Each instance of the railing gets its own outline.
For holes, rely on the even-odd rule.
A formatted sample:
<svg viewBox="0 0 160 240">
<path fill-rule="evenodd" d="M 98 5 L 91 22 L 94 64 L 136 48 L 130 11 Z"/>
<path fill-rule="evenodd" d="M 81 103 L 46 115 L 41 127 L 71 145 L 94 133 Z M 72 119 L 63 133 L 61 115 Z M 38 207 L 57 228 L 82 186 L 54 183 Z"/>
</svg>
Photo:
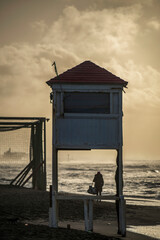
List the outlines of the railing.
<svg viewBox="0 0 160 240">
<path fill-rule="evenodd" d="M 118 225 L 119 233 L 123 236 L 127 235 L 126 234 L 126 230 L 125 213 L 125 201 L 123 196 L 119 196 L 119 197 L 114 195 L 100 196 L 89 195 L 69 194 L 60 194 L 53 192 L 52 193 L 52 189 L 50 186 L 50 199 L 49 218 L 49 226 L 54 228 L 58 228 L 58 200 L 82 200 L 84 203 L 84 215 L 85 231 L 93 231 L 93 201 L 110 200 L 115 200 L 116 204 L 118 204 Z"/>
</svg>

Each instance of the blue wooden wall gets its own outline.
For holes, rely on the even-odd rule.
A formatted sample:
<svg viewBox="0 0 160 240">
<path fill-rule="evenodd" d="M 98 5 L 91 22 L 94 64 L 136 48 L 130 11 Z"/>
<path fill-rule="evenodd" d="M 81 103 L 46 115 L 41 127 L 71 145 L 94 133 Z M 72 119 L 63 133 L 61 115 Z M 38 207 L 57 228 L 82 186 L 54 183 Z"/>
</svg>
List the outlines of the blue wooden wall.
<svg viewBox="0 0 160 240">
<path fill-rule="evenodd" d="M 53 114 L 54 134 L 53 134 L 56 149 L 117 149 L 122 146 L 122 86 L 117 85 L 113 85 L 103 84 L 104 85 L 88 84 L 79 85 L 75 84 L 54 84 L 52 87 L 54 99 L 53 102 Z"/>
</svg>

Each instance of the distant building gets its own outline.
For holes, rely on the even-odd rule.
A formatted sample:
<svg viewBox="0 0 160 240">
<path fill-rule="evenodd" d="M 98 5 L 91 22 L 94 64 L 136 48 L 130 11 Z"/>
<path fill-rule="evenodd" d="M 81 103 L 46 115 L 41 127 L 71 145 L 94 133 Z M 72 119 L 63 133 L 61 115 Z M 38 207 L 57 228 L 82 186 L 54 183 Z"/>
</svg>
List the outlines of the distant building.
<svg viewBox="0 0 160 240">
<path fill-rule="evenodd" d="M 28 156 L 26 153 L 22 152 L 12 152 L 10 147 L 5 153 L 4 151 L 3 157 L 9 159 L 22 159 Z"/>
</svg>

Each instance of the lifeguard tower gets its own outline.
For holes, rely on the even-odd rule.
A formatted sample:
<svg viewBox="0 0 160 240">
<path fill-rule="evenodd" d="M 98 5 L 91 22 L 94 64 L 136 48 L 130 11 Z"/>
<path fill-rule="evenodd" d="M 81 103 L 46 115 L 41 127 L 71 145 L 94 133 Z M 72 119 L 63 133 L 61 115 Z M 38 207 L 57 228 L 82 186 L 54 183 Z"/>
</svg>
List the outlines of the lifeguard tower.
<svg viewBox="0 0 160 240">
<path fill-rule="evenodd" d="M 117 201 L 119 228 L 120 234 L 125 235 L 125 218 L 124 214 L 123 179 L 122 148 L 123 143 L 122 138 L 122 118 L 123 114 L 122 109 L 122 94 L 123 88 L 127 86 L 127 82 L 114 75 L 105 69 L 98 66 L 90 61 L 86 61 L 49 80 L 47 84 L 52 88 L 51 99 L 53 106 L 53 153 L 52 192 L 52 220 L 51 227 L 58 227 L 57 212 L 57 205 L 56 203 L 59 198 L 58 195 L 58 150 L 79 150 L 102 149 L 115 149 L 117 152 L 117 169 L 116 173 Z M 85 216 L 86 229 L 91 231 L 92 225 L 92 211 L 89 210 L 89 225 L 88 223 L 87 216 Z M 86 201 L 84 207 L 87 209 Z M 89 207 L 90 210 L 93 207 Z"/>
</svg>

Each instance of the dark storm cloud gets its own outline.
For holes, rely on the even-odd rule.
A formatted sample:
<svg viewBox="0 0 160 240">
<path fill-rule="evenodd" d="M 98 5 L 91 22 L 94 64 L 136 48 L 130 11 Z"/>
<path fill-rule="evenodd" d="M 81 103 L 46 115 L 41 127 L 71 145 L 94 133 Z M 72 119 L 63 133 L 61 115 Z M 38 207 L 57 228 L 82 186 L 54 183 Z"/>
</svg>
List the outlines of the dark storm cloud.
<svg viewBox="0 0 160 240">
<path fill-rule="evenodd" d="M 2 65 L 0 65 L 0 74 L 1 76 L 6 75 L 11 75 L 13 72 L 12 66 Z"/>
</svg>

